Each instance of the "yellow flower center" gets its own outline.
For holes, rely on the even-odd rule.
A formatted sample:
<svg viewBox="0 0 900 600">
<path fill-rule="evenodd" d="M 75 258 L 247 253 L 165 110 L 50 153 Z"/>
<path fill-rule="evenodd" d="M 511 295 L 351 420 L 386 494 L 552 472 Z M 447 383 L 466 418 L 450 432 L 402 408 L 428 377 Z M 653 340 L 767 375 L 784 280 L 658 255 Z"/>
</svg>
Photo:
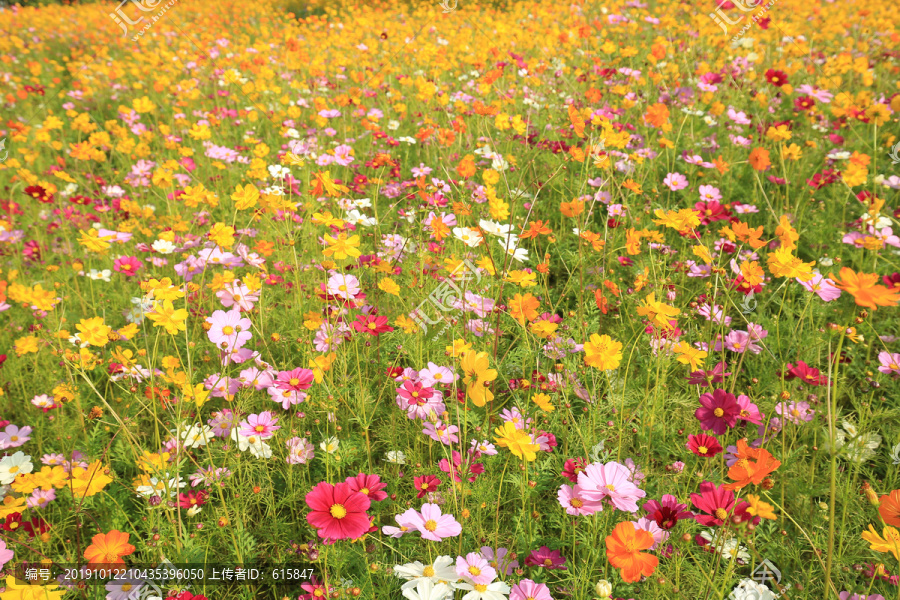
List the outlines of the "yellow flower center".
<svg viewBox="0 0 900 600">
<path fill-rule="evenodd" d="M 335 504 L 331 506 L 330 511 L 331 516 L 337 519 L 343 519 L 347 514 L 347 510 L 343 505 L 339 504 Z"/>
<path fill-rule="evenodd" d="M 296 386 L 300 383 L 298 378 L 292 378 L 289 380 L 289 384 L 292 386 Z"/>
<path fill-rule="evenodd" d="M 473 565 L 468 568 L 468 572 L 472 575 L 474 576 L 478 576 L 481 574 L 481 570 L 476 566 Z"/>
<path fill-rule="evenodd" d="M 10 473 L 16 473 L 19 471 L 19 467 L 17 466 L 13 466 L 9 468 Z"/>
<path fill-rule="evenodd" d="M 698 450 L 700 453 L 701 454 L 705 454 L 708 452 L 708 448 L 705 446 L 700 446 L 699 445 Z"/>
<path fill-rule="evenodd" d="M 365 495 L 368 495 L 370 492 L 369 488 L 361 488 L 359 492 Z"/>
<path fill-rule="evenodd" d="M 716 408 L 714 411 L 714 415 L 717 417 L 722 417 L 724 414 L 724 410 L 721 408 Z"/>
<path fill-rule="evenodd" d="M 429 520 L 425 522 L 424 526 L 426 530 L 430 532 L 434 532 L 437 528 L 437 522 L 434 520 Z"/>
<path fill-rule="evenodd" d="M 423 569 L 423 576 L 428 577 L 433 577 L 435 574 L 435 569 L 430 564 Z"/>
<path fill-rule="evenodd" d="M 227 326 L 223 327 L 222 331 L 224 335 L 232 335 L 234 332 L 234 328 L 230 326 Z"/>
<path fill-rule="evenodd" d="M 720 520 L 724 520 L 727 518 L 727 514 L 726 510 L 722 508 L 718 508 L 715 512 L 715 517 Z"/>
<path fill-rule="evenodd" d="M 477 584 L 475 585 L 474 586 L 474 590 L 480 593 L 487 591 L 487 585 L 481 584 Z"/>
<path fill-rule="evenodd" d="M 605 486 L 610 492 L 614 492 L 615 490 L 615 486 L 612 484 L 608 484 Z"/>
<path fill-rule="evenodd" d="M 579 499 L 578 498 L 574 498 L 570 501 L 570 505 L 575 508 L 580 508 L 583 506 L 583 502 Z"/>
</svg>

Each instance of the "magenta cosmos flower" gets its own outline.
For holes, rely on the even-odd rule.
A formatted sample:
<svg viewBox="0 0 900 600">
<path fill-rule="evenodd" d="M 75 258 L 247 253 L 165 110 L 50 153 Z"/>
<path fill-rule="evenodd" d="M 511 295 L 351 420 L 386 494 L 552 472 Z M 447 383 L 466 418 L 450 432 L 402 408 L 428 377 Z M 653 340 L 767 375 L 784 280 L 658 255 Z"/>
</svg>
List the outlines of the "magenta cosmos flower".
<svg viewBox="0 0 900 600">
<path fill-rule="evenodd" d="M 229 350 L 242 347 L 252 336 L 250 319 L 242 317 L 239 310 L 232 309 L 228 311 L 217 310 L 205 321 L 212 326 L 207 333 L 209 340 L 222 349 Z"/>
<path fill-rule="evenodd" d="M 310 388 L 314 380 L 314 374 L 311 369 L 297 368 L 290 371 L 280 371 L 274 382 L 274 387 L 279 390 L 302 391 Z"/>
<path fill-rule="evenodd" d="M 127 276 L 134 276 L 137 274 L 138 270 L 142 268 L 142 262 L 139 258 L 131 256 L 124 256 L 115 260 L 113 267 L 115 271 Z"/>
<path fill-rule="evenodd" d="M 380 333 L 391 332 L 395 329 L 387 324 L 389 319 L 385 316 L 358 315 L 355 322 L 351 323 L 351 327 L 358 332 L 363 333 L 367 333 L 373 336 L 378 336 Z"/>
<path fill-rule="evenodd" d="M 716 486 L 707 480 L 700 484 L 700 494 L 691 494 L 691 500 L 694 505 L 706 514 L 695 514 L 696 521 L 705 526 L 722 526 L 732 513 L 743 513 L 749 504 L 743 501 L 736 506 L 736 498 L 734 492 L 726 489 L 724 485 Z"/>
<path fill-rule="evenodd" d="M 436 504 L 427 503 L 422 506 L 421 511 L 411 515 L 411 523 L 420 533 L 424 539 L 439 542 L 448 537 L 454 537 L 460 535 L 462 528 L 452 515 L 446 515 L 442 514 L 440 507 Z"/>
<path fill-rule="evenodd" d="M 386 499 L 388 495 L 384 490 L 388 485 L 381 481 L 379 476 L 375 474 L 368 474 L 360 473 L 354 477 L 349 477 L 344 481 L 350 486 L 352 490 L 364 494 L 372 501 L 380 501 Z"/>
<path fill-rule="evenodd" d="M 371 502 L 366 495 L 353 491 L 347 483 L 339 483 L 335 485 L 325 482 L 321 482 L 306 495 L 306 501 L 311 510 L 307 517 L 307 522 L 317 530 L 318 537 L 329 540 L 352 539 L 359 538 L 370 529 L 371 520 L 366 511 L 370 508 Z"/>
<path fill-rule="evenodd" d="M 593 463 L 587 466 L 584 471 L 578 475 L 578 484 L 582 491 L 583 498 L 598 504 L 597 510 L 603 510 L 599 504 L 607 500 L 617 509 L 633 513 L 638 510 L 636 500 L 643 497 L 647 494 L 638 488 L 631 480 L 631 471 L 625 466 L 616 462 L 607 463 Z"/>
<path fill-rule="evenodd" d="M 567 567 L 565 566 L 566 558 L 562 557 L 558 550 L 551 551 L 547 546 L 543 546 L 538 549 L 533 550 L 525 560 L 525 565 L 530 566 L 537 566 L 546 568 L 552 570 L 567 570 Z"/>
<path fill-rule="evenodd" d="M 695 411 L 695 415 L 704 430 L 711 430 L 718 435 L 723 435 L 730 428 L 735 426 L 741 413 L 741 409 L 734 395 L 722 389 L 716 389 L 711 393 L 706 393 L 700 396 L 701 407 Z"/>
<path fill-rule="evenodd" d="M 705 434 L 699 434 L 697 435 L 689 435 L 688 438 L 687 448 L 696 455 L 708 458 L 713 457 L 724 449 L 715 437 Z"/>
</svg>

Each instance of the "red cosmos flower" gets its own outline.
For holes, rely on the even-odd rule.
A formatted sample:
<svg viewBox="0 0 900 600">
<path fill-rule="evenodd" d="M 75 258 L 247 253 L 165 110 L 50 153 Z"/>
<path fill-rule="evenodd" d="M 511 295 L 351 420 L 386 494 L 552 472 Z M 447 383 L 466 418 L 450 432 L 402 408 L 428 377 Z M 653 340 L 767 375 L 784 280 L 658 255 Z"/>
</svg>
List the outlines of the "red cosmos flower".
<svg viewBox="0 0 900 600">
<path fill-rule="evenodd" d="M 39 517 L 33 517 L 30 521 L 23 523 L 23 527 L 28 534 L 32 538 L 42 535 L 50 530 L 50 525 Z"/>
<path fill-rule="evenodd" d="M 152 387 L 149 386 L 145 388 L 144 395 L 148 400 L 160 400 L 160 401 L 164 407 L 174 402 L 174 398 L 171 397 L 172 391 L 154 386 Z"/>
<path fill-rule="evenodd" d="M 198 506 L 203 506 L 207 500 L 207 493 L 204 491 L 195 492 L 194 490 L 187 493 L 180 493 L 178 497 L 178 505 L 182 508 L 189 509 Z"/>
<path fill-rule="evenodd" d="M 705 526 L 720 526 L 724 524 L 735 508 L 735 495 L 733 491 L 728 490 L 724 486 L 716 486 L 707 480 L 700 484 L 700 494 L 691 494 L 691 500 L 694 505 L 706 514 L 694 514 L 696 521 Z"/>
<path fill-rule="evenodd" d="M 415 477 L 414 480 L 414 484 L 416 491 L 418 489 L 417 498 L 423 498 L 427 493 L 435 491 L 442 483 L 442 480 L 432 475 L 425 475 L 427 476 Z"/>
<path fill-rule="evenodd" d="M 805 111 L 809 110 L 815 106 L 815 101 L 812 97 L 806 96 L 802 96 L 794 100 L 794 105 L 797 110 Z"/>
<path fill-rule="evenodd" d="M 883 281 L 886 286 L 890 288 L 900 287 L 900 273 L 895 272 L 889 276 L 887 275 L 883 276 Z"/>
<path fill-rule="evenodd" d="M 374 474 L 370 475 L 368 474 L 360 473 L 354 477 L 348 477 L 345 481 L 354 492 L 358 492 L 366 496 L 372 501 L 381 501 L 388 497 L 387 493 L 383 491 L 388 485 L 381 481 L 379 476 Z"/>
<path fill-rule="evenodd" d="M 700 213 L 701 224 L 705 225 L 717 221 L 728 220 L 732 215 L 731 210 L 717 201 L 712 201 L 708 202 L 699 202 L 695 203 L 694 209 Z"/>
<path fill-rule="evenodd" d="M 716 438 L 707 434 L 700 434 L 696 435 L 689 435 L 687 446 L 695 455 L 705 457 L 712 457 L 721 452 L 723 448 Z"/>
<path fill-rule="evenodd" d="M 22 517 L 21 513 L 12 513 L 7 516 L 5 520 L 0 526 L 3 530 L 12 532 L 17 531 L 21 528 L 22 524 Z"/>
<path fill-rule="evenodd" d="M 388 319 L 386 316 L 380 316 L 358 315 L 357 320 L 350 324 L 352 328 L 361 333 L 367 333 L 373 336 L 383 333 L 395 331 L 393 327 L 387 325 Z"/>
<path fill-rule="evenodd" d="M 138 270 L 142 268 L 142 261 L 136 257 L 128 256 L 124 256 L 114 260 L 114 270 L 127 276 L 135 276 Z"/>
<path fill-rule="evenodd" d="M 311 511 L 307 516 L 308 523 L 316 528 L 319 537 L 328 540 L 354 539 L 362 536 L 370 529 L 371 521 L 366 511 L 372 506 L 369 497 L 362 493 L 353 491 L 348 483 L 339 483 L 335 485 L 321 481 L 305 498 Z"/>
<path fill-rule="evenodd" d="M 48 204 L 53 202 L 53 194 L 51 193 L 41 186 L 37 185 L 33 185 L 25 188 L 23 192 L 42 203 Z"/>
<path fill-rule="evenodd" d="M 735 426 L 742 410 L 734 395 L 722 389 L 716 389 L 711 393 L 706 393 L 700 396 L 699 400 L 702 406 L 695 411 L 695 415 L 704 430 L 711 430 L 718 435 L 722 435 L 730 428 Z"/>
<path fill-rule="evenodd" d="M 805 362 L 798 360 L 796 367 L 790 363 L 785 364 L 787 371 L 784 376 L 785 380 L 801 379 L 805 383 L 812 386 L 827 385 L 827 377 L 821 376 L 820 371 L 807 365 Z"/>
<path fill-rule="evenodd" d="M 644 504 L 643 509 L 647 514 L 647 517 L 654 520 L 661 527 L 667 530 L 672 529 L 680 519 L 689 519 L 694 517 L 693 513 L 686 510 L 688 505 L 679 503 L 674 496 L 666 494 L 662 496 L 661 501 L 651 500 Z"/>
<path fill-rule="evenodd" d="M 754 286 L 750 286 L 748 282 L 742 276 L 738 276 L 732 283 L 733 288 L 745 295 L 749 295 L 751 292 L 755 293 L 759 293 L 762 289 L 762 285 L 758 284 Z"/>
<path fill-rule="evenodd" d="M 772 69 L 768 69 L 765 73 L 765 77 L 768 82 L 776 87 L 780 87 L 788 83 L 788 77 L 784 72 L 777 70 Z"/>
</svg>

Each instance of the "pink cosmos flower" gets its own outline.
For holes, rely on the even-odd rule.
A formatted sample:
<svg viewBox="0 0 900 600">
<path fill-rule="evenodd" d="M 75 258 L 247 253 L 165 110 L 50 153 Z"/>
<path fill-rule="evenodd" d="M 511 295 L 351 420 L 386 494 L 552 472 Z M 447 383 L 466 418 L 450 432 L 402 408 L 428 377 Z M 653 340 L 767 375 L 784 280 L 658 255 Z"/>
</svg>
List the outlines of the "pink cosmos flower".
<svg viewBox="0 0 900 600">
<path fill-rule="evenodd" d="M 456 573 L 462 579 L 474 585 L 486 585 L 493 581 L 497 576 L 497 572 L 484 557 L 477 553 L 468 553 L 466 557 L 458 556 L 456 560 Z"/>
<path fill-rule="evenodd" d="M 290 371 L 280 371 L 277 376 L 274 382 L 274 387 L 280 390 L 302 391 L 310 388 L 314 380 L 314 374 L 311 369 L 297 368 Z"/>
<path fill-rule="evenodd" d="M 118 258 L 114 262 L 113 269 L 118 272 L 130 277 L 136 275 L 138 270 L 142 268 L 142 262 L 139 258 L 132 256 L 123 256 Z"/>
<path fill-rule="evenodd" d="M 646 531 L 652 535 L 654 539 L 654 543 L 648 550 L 654 550 L 668 539 L 669 533 L 660 527 L 655 521 L 645 517 L 643 517 L 632 523 L 636 530 L 642 530 Z"/>
<path fill-rule="evenodd" d="M 804 401 L 799 402 L 793 401 L 790 403 L 782 402 L 776 405 L 776 412 L 787 420 L 799 426 L 803 422 L 807 422 L 813 419 L 815 414 L 815 410 L 811 409 L 809 403 Z"/>
<path fill-rule="evenodd" d="M 252 310 L 259 299 L 259 291 L 253 291 L 248 287 L 239 281 L 235 281 L 227 284 L 215 294 L 224 307 L 229 308 L 236 306 L 243 312 L 248 312 Z"/>
<path fill-rule="evenodd" d="M 291 389 L 279 389 L 273 385 L 266 390 L 273 401 L 280 403 L 283 409 L 287 410 L 292 406 L 305 402 L 308 395 L 306 392 L 298 391 Z"/>
<path fill-rule="evenodd" d="M 701 201 L 709 203 L 710 202 L 718 202 L 722 200 L 722 195 L 717 187 L 710 185 L 701 185 L 699 188 L 699 193 Z"/>
<path fill-rule="evenodd" d="M 565 509 L 567 514 L 574 516 L 581 516 L 590 515 L 602 509 L 602 504 L 595 501 L 588 500 L 583 497 L 583 490 L 579 485 L 572 486 L 564 483 L 558 490 L 558 500 L 560 505 Z"/>
<path fill-rule="evenodd" d="M 455 382 L 459 377 L 450 368 L 439 366 L 430 361 L 427 368 L 419 371 L 419 375 L 420 379 L 425 386 L 431 387 L 435 387 L 440 384 L 449 385 Z"/>
<path fill-rule="evenodd" d="M 688 184 L 687 178 L 683 175 L 679 173 L 668 173 L 663 182 L 671 191 L 677 191 L 686 188 Z"/>
<path fill-rule="evenodd" d="M 209 340 L 223 350 L 228 350 L 241 347 L 252 338 L 250 319 L 242 317 L 239 310 L 232 309 L 228 311 L 217 310 L 205 321 L 211 324 L 211 328 L 207 333 Z"/>
<path fill-rule="evenodd" d="M 365 495 L 372 501 L 381 501 L 387 498 L 388 494 L 383 491 L 388 485 L 380 480 L 380 476 L 373 474 L 368 474 L 360 473 L 354 477 L 348 477 L 345 481 L 351 489 Z"/>
<path fill-rule="evenodd" d="M 739 405 L 740 409 L 739 419 L 758 425 L 762 424 L 763 415 L 756 404 L 754 404 L 748 396 L 742 394 L 737 397 L 737 401 Z"/>
<path fill-rule="evenodd" d="M 636 500 L 643 497 L 647 494 L 631 482 L 631 472 L 626 466 L 616 462 L 607 463 L 593 463 L 587 466 L 583 472 L 578 474 L 578 484 L 582 489 L 582 494 L 585 499 L 599 503 L 607 499 L 617 509 L 632 513 L 638 510 Z"/>
<path fill-rule="evenodd" d="M 422 433 L 434 440 L 449 446 L 453 443 L 458 443 L 459 439 L 457 435 L 459 428 L 454 425 L 445 424 L 440 421 L 434 423 L 430 422 L 425 423 Z"/>
<path fill-rule="evenodd" d="M 359 281 L 355 276 L 342 273 L 334 273 L 328 280 L 326 286 L 326 291 L 331 295 L 340 297 L 348 300 L 354 298 L 361 290 Z"/>
<path fill-rule="evenodd" d="M 506 576 L 511 575 L 515 569 L 519 568 L 519 562 L 510 554 L 508 549 L 503 547 L 497 548 L 496 551 L 492 548 L 488 546 L 484 546 L 480 548 L 481 554 L 489 563 L 494 569 Z"/>
<path fill-rule="evenodd" d="M 817 294 L 823 301 L 828 302 L 835 300 L 841 296 L 841 290 L 833 285 L 831 280 L 818 273 L 814 273 L 813 277 L 808 281 L 801 281 L 798 277 L 797 281 L 805 288 L 809 291 Z"/>
<path fill-rule="evenodd" d="M 315 456 L 314 446 L 305 438 L 294 437 L 286 441 L 286 445 L 288 450 L 288 456 L 286 459 L 287 464 L 305 464 Z"/>
<path fill-rule="evenodd" d="M 542 583 L 537 583 L 529 579 L 522 579 L 511 588 L 509 600 L 553 600 L 548 587 Z"/>
<path fill-rule="evenodd" d="M 251 386 L 258 390 L 263 390 L 273 385 L 274 381 L 274 374 L 269 371 L 265 371 L 255 366 L 242 370 L 239 374 L 238 380 L 240 381 L 242 386 Z"/>
<path fill-rule="evenodd" d="M 246 437 L 255 435 L 264 440 L 272 437 L 275 432 L 282 427 L 276 425 L 279 420 L 268 411 L 265 411 L 257 415 L 255 414 L 250 414 L 246 421 L 240 422 L 241 428 L 240 433 Z"/>
<path fill-rule="evenodd" d="M 420 515 L 413 509 L 409 509 L 401 514 L 394 516 L 399 527 L 387 526 L 382 527 L 382 531 L 384 534 L 394 538 L 399 538 L 411 531 L 416 529 L 416 518 Z"/>
<path fill-rule="evenodd" d="M 448 537 L 454 537 L 460 535 L 462 528 L 452 515 L 444 515 L 438 505 L 426 503 L 422 506 L 421 511 L 414 514 L 413 521 L 413 525 L 420 533 L 424 539 L 439 542 Z"/>
<path fill-rule="evenodd" d="M 28 426 L 19 427 L 11 424 L 6 426 L 4 432 L 0 433 L 0 449 L 14 448 L 22 445 L 30 440 L 30 435 L 32 428 Z"/>
<path fill-rule="evenodd" d="M 882 373 L 887 374 L 900 375 L 900 354 L 883 351 L 879 353 L 878 357 L 880 365 L 877 369 Z"/>
<path fill-rule="evenodd" d="M 238 379 L 230 378 L 218 373 L 209 376 L 204 381 L 204 387 L 210 392 L 210 396 L 215 397 L 227 397 L 234 396 L 240 390 L 240 383 Z"/>
</svg>

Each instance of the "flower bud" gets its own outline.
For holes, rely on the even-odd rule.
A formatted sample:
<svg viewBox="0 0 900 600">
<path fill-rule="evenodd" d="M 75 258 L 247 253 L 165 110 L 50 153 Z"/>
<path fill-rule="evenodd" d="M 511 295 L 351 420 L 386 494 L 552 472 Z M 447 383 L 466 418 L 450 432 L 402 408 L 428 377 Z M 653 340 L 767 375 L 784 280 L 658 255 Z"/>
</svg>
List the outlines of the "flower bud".
<svg viewBox="0 0 900 600">
<path fill-rule="evenodd" d="M 595 590 L 600 598 L 610 598 L 612 594 L 613 589 L 611 583 L 606 580 L 599 580 L 595 587 Z"/>
</svg>

